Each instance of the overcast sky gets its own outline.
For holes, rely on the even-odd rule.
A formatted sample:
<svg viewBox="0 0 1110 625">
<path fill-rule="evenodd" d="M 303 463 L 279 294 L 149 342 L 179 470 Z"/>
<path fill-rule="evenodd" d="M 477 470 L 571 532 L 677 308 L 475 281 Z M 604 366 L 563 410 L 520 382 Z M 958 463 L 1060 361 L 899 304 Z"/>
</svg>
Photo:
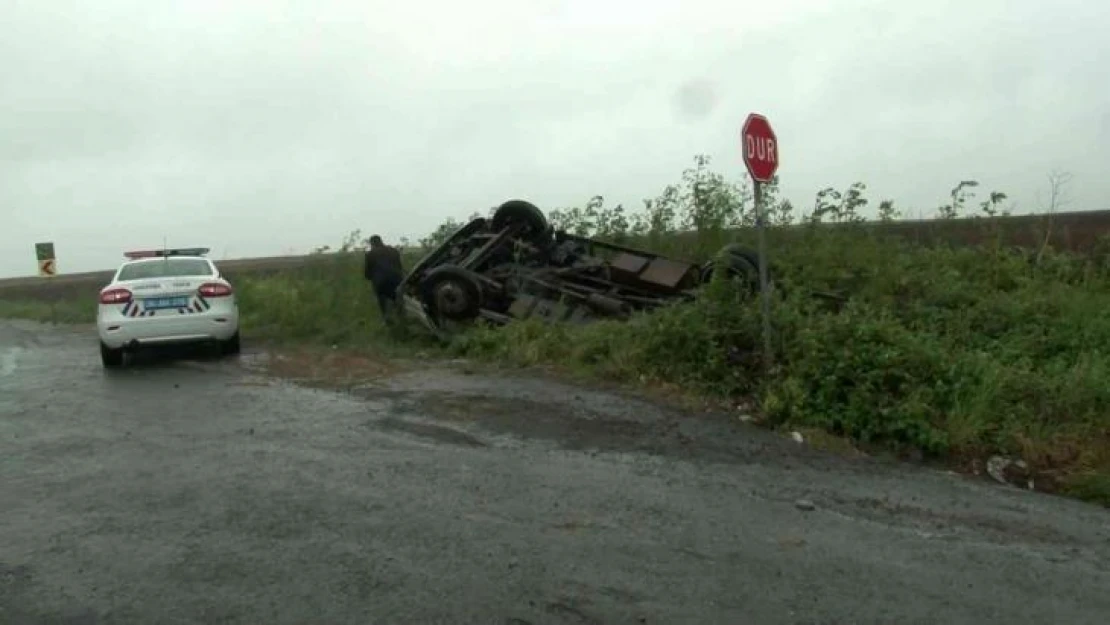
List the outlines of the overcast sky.
<svg viewBox="0 0 1110 625">
<path fill-rule="evenodd" d="M 210 245 L 216 258 L 305 252 L 318 244 L 335 244 L 356 227 L 388 238 L 420 236 L 450 216 L 459 218 L 517 196 L 547 208 L 580 204 L 594 194 L 636 206 L 676 179 L 697 153 L 709 154 L 717 168 L 738 178 L 743 174 L 736 137 L 748 111 L 766 113 L 780 137 L 784 194 L 801 206 L 811 206 L 817 189 L 865 180 L 875 201 L 882 196 L 930 215 L 956 182 L 967 177 L 1009 193 L 1022 211 L 1034 209 L 1049 170 L 1071 171 L 1073 209 L 1110 209 L 1110 3 L 1100 0 L 871 1 L 867 0 L 469 0 L 465 2 L 402 0 L 195 0 L 172 2 L 144 0 L 0 0 L 0 277 L 35 273 L 33 243 L 54 240 L 62 273 L 114 267 L 125 248 Z"/>
</svg>

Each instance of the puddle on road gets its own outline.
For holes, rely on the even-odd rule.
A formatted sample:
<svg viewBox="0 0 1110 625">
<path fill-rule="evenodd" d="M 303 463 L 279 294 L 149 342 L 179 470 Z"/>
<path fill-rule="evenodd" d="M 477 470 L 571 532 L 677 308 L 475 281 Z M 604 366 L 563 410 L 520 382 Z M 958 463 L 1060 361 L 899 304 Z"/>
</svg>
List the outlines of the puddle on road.
<svg viewBox="0 0 1110 625">
<path fill-rule="evenodd" d="M 402 413 L 414 416 L 433 415 L 439 420 L 472 424 L 483 429 L 522 438 L 541 439 L 560 443 L 563 447 L 575 449 L 633 449 L 650 437 L 665 434 L 666 426 L 661 420 L 640 420 L 615 418 L 580 406 L 566 403 L 484 395 L 463 395 L 441 391 L 431 392 L 423 391 L 400 409 Z"/>
<path fill-rule="evenodd" d="M 400 432 L 441 443 L 473 447 L 489 447 L 488 443 L 480 438 L 467 432 L 435 424 L 410 421 L 393 417 L 386 417 L 376 421 L 374 425 L 379 429 Z"/>
<path fill-rule="evenodd" d="M 782 454 L 784 444 L 777 435 L 735 422 L 726 416 L 688 413 L 648 400 L 608 390 L 599 390 L 516 371 L 491 370 L 463 361 L 377 361 L 373 356 L 332 350 L 303 348 L 295 351 L 268 351 L 242 355 L 240 364 L 254 374 L 303 386 L 343 392 L 374 406 L 376 415 L 365 426 L 404 433 L 433 442 L 474 447 L 515 447 L 525 440 L 567 450 L 647 453 L 707 461 L 749 464 Z M 804 450 L 790 449 L 795 457 Z"/>
<path fill-rule="evenodd" d="M 275 351 L 244 352 L 240 357 L 241 364 L 249 370 L 265 373 L 272 376 L 296 381 L 307 385 L 340 389 L 363 383 L 368 380 L 393 374 L 398 370 L 398 364 L 346 351 L 303 348 Z"/>
<path fill-rule="evenodd" d="M 18 347 L 11 347 L 0 350 L 0 377 L 8 376 L 14 373 L 16 369 L 18 357 L 23 348 Z"/>
</svg>

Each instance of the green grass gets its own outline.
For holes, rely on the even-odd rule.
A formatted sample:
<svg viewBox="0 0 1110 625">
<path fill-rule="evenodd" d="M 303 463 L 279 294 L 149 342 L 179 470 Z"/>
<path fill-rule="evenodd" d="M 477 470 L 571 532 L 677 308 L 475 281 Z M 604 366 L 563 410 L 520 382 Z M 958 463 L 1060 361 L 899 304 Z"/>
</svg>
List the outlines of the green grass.
<svg viewBox="0 0 1110 625">
<path fill-rule="evenodd" d="M 1103 247 L 1078 256 L 1043 247 L 1020 255 L 994 239 L 994 226 L 983 223 L 980 247 L 924 246 L 885 236 L 859 221 L 867 202 L 860 184 L 841 193 L 826 191 L 817 199 L 822 220 L 841 224 L 834 228 L 802 219 L 769 188 L 772 225 L 767 236 L 774 270 L 786 293 L 773 301 L 775 367 L 765 375 L 761 355 L 759 305 L 724 284 L 713 284 L 698 302 L 669 308 L 625 322 L 604 322 L 577 327 L 519 323 L 502 328 L 470 330 L 444 349 L 449 353 L 513 365 L 553 365 L 613 381 L 675 387 L 706 398 L 752 399 L 771 426 L 819 429 L 863 444 L 898 450 L 915 449 L 940 460 L 961 463 L 1000 454 L 1024 459 L 1034 469 L 1039 486 L 1110 506 L 1110 263 Z M 420 332 L 387 330 L 379 319 L 371 290 L 361 277 L 359 254 L 349 252 L 357 233 L 332 254 L 295 271 L 265 277 L 237 276 L 245 335 L 357 347 L 386 353 L 430 347 Z M 633 244 L 691 260 L 709 259 L 723 244 L 736 241 L 754 246 L 750 193 L 713 172 L 701 161 L 638 212 L 595 199 L 582 208 L 552 212 L 552 222 L 569 230 Z M 42 305 L 0 303 L 0 314 L 43 318 Z M 967 216 L 972 197 L 958 187 L 944 213 Z M 837 291 L 850 297 L 843 306 L 831 306 L 810 291 Z M 973 210 L 990 214 L 1003 196 L 995 192 Z M 443 227 L 424 242 L 430 246 L 451 230 Z M 888 218 L 895 214 L 892 202 L 880 206 Z"/>
<path fill-rule="evenodd" d="M 298 270 L 280 275 L 257 277 L 246 275 L 233 278 L 239 298 L 244 336 L 278 342 L 307 342 L 367 349 L 389 354 L 403 353 L 418 348 L 423 351 L 440 348 L 429 335 L 417 330 L 411 322 L 390 327 L 383 323 L 370 285 L 362 276 L 362 254 L 341 249 L 338 253 L 326 255 Z M 409 256 L 408 265 L 416 261 Z"/>
<path fill-rule="evenodd" d="M 14 300 L 0 298 L 0 318 L 7 318 L 26 319 L 50 323 L 65 324 L 74 324 L 91 323 L 95 321 L 95 305 L 91 300 L 84 302 L 76 300 L 66 299 L 55 301 L 43 301 L 25 298 Z"/>
</svg>

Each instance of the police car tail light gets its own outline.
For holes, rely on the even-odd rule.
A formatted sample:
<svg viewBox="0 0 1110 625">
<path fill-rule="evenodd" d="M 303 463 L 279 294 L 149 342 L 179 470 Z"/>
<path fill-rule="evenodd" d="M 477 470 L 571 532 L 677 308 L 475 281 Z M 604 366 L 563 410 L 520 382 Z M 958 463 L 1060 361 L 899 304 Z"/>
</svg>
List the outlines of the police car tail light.
<svg viewBox="0 0 1110 625">
<path fill-rule="evenodd" d="M 205 283 L 198 288 L 198 292 L 201 296 L 210 298 L 230 296 L 232 293 L 232 288 L 224 284 L 216 283 Z"/>
<path fill-rule="evenodd" d="M 101 292 L 99 300 L 101 304 L 123 304 L 132 301 L 132 293 L 128 289 L 120 288 L 115 289 L 111 289 Z"/>
</svg>

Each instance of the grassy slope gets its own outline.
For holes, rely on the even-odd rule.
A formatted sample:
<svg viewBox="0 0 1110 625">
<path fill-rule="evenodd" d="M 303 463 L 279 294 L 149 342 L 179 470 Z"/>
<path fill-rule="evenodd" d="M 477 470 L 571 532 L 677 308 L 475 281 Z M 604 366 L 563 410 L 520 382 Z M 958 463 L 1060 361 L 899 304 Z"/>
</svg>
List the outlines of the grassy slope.
<svg viewBox="0 0 1110 625">
<path fill-rule="evenodd" d="M 895 240 L 851 223 L 841 228 L 810 227 L 772 228 L 769 239 L 776 273 L 788 288 L 787 296 L 774 302 L 776 366 L 770 377 L 761 374 L 758 306 L 718 284 L 697 304 L 669 309 L 624 323 L 602 323 L 577 328 L 524 324 L 469 333 L 448 348 L 455 353 L 514 364 L 556 364 L 623 382 L 672 385 L 706 397 L 754 399 L 767 424 L 820 429 L 858 441 L 960 461 L 978 462 L 995 453 L 1022 458 L 1032 467 L 1038 486 L 1110 505 L 1110 279 L 1106 255 L 1094 244 L 1083 255 L 1058 253 L 1043 247 L 1023 256 L 993 242 L 999 233 L 993 226 L 968 223 L 984 246 L 955 248 Z M 372 296 L 360 275 L 357 255 L 338 253 L 274 275 L 236 275 L 248 335 L 395 350 L 427 345 L 417 335 L 387 332 L 378 319 Z M 736 240 L 750 244 L 750 232 L 731 228 L 751 220 L 742 192 L 700 166 L 651 204 L 647 212 L 631 215 L 595 201 L 583 211 L 553 215 L 562 227 L 627 241 L 693 260 L 709 258 L 722 244 Z M 862 205 L 848 191 L 832 208 L 841 221 L 852 222 Z M 839 310 L 807 295 L 809 289 L 842 291 L 852 298 Z M 45 305 L 5 301 L 0 314 L 42 317 Z M 70 304 L 61 304 L 68 320 L 86 313 Z M 785 222 L 786 206 L 776 202 L 777 220 Z M 675 230 L 692 228 L 695 232 L 676 237 Z"/>
</svg>

